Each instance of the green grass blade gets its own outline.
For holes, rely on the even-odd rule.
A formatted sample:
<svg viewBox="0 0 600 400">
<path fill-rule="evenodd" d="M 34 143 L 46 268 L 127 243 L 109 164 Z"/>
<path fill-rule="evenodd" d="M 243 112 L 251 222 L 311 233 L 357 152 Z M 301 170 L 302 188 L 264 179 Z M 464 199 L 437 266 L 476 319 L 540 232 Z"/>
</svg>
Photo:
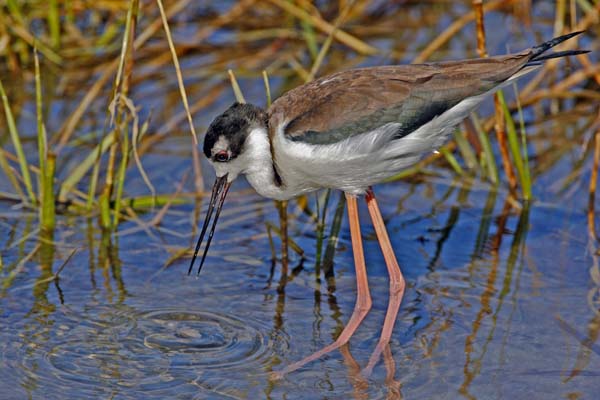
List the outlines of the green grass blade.
<svg viewBox="0 0 600 400">
<path fill-rule="evenodd" d="M 47 137 L 43 120 L 42 94 L 41 83 L 41 75 L 37 50 L 34 49 L 35 80 L 37 132 L 38 144 L 39 166 L 40 171 L 38 178 L 39 183 L 38 187 L 40 202 L 40 207 L 39 211 L 41 228 L 47 231 L 51 231 L 55 225 L 55 209 L 54 186 L 54 179 L 56 159 L 56 155 L 47 153 Z"/>
<path fill-rule="evenodd" d="M 117 173 L 116 192 L 115 197 L 113 221 L 113 226 L 117 227 L 119 222 L 121 203 L 123 192 L 126 173 L 127 166 L 129 161 L 129 137 L 128 126 L 124 124 L 122 137 L 121 144 L 121 159 L 118 172 Z"/>
<path fill-rule="evenodd" d="M 584 0 L 576 0 L 576 1 L 579 5 L 583 11 L 584 14 L 588 14 L 589 13 L 594 12 L 594 5 L 589 2 L 590 1 Z"/>
<path fill-rule="evenodd" d="M 316 59 L 318 52 L 318 46 L 315 32 L 314 28 L 312 24 L 309 20 L 299 20 L 302 28 L 302 35 L 305 41 L 311 57 L 314 61 Z"/>
<path fill-rule="evenodd" d="M 44 55 L 46 59 L 58 65 L 62 64 L 62 57 L 57 53 L 50 47 L 43 42 L 39 40 L 23 25 L 15 24 L 8 26 L 10 32 L 14 35 L 19 38 L 32 47 L 37 47 L 38 51 Z M 29 50 L 26 46 L 23 46 L 22 57 L 26 60 L 28 55 Z"/>
<path fill-rule="evenodd" d="M 85 203 L 85 207 L 87 211 L 91 211 L 94 203 L 97 187 L 98 189 L 98 178 L 100 174 L 100 155 L 99 153 L 97 158 L 98 162 L 94 163 L 94 167 L 92 170 L 92 175 L 90 178 L 90 185 L 88 188 L 88 195 L 87 199 Z M 98 146 L 98 150 L 100 151 L 100 146 Z"/>
<path fill-rule="evenodd" d="M 326 55 L 330 48 L 333 42 L 334 36 L 333 37 L 334 30 L 327 38 L 317 56 L 312 66 L 306 81 L 312 81 L 315 77 L 318 71 L 324 60 Z"/>
<path fill-rule="evenodd" d="M 9 102 L 1 80 L 0 81 L 0 97 L 1 95 L 9 131 L 18 159 L 23 179 L 27 193 L 32 204 L 36 204 L 36 198 L 33 190 L 31 178 L 28 167 L 28 165 L 21 143 Z"/>
<path fill-rule="evenodd" d="M 59 201 L 63 202 L 66 201 L 66 197 L 73 188 L 99 159 L 101 154 L 103 154 L 112 146 L 115 141 L 115 136 L 114 132 L 112 132 L 105 136 L 100 144 L 93 150 L 87 156 L 71 173 L 63 182 L 59 194 Z"/>
<path fill-rule="evenodd" d="M 67 23 L 72 24 L 74 23 L 75 19 L 75 17 L 73 7 L 73 1 L 75 0 L 63 0 L 65 12 L 65 19 Z"/>
<path fill-rule="evenodd" d="M 529 184 L 529 193 L 525 192 L 526 176 L 525 169 L 520 146 L 513 117 L 512 116 L 506 104 L 502 91 L 500 90 L 497 94 L 505 116 L 507 136 L 512 159 L 516 167 L 523 192 L 523 196 L 525 200 L 529 200 L 531 193 Z"/>
<path fill-rule="evenodd" d="M 418 173 L 423 173 L 422 167 L 422 163 L 418 163 L 413 166 L 402 170 L 402 171 L 395 175 L 389 178 L 384 179 L 383 183 L 384 182 L 390 182 L 400 180 Z"/>
<path fill-rule="evenodd" d="M 532 185 L 530 168 L 528 152 L 527 140 L 524 117 L 523 112 L 519 98 L 518 87 L 516 83 L 513 83 L 515 94 L 519 119 L 519 127 L 521 138 L 521 145 L 524 169 L 524 179 L 522 183 L 523 189 L 523 195 L 525 200 L 530 200 L 532 197 Z"/>
<path fill-rule="evenodd" d="M 34 48 L 35 81 L 36 105 L 37 139 L 38 137 L 38 151 L 39 159 L 40 177 L 44 176 L 45 161 L 47 148 L 47 138 L 43 122 L 42 94 L 41 83 L 41 78 L 38 53 Z"/>
<path fill-rule="evenodd" d="M 57 0 L 48 0 L 48 11 L 47 18 L 50 35 L 51 43 L 54 49 L 59 48 L 60 44 L 60 18 L 58 2 Z"/>
<path fill-rule="evenodd" d="M 0 149 L 0 169 L 2 169 L 12 185 L 21 201 L 25 203 L 27 202 L 26 196 L 22 190 L 18 180 L 13 171 L 10 165 L 7 160 L 3 149 Z"/>
<path fill-rule="evenodd" d="M 24 20 L 19 3 L 17 0 L 7 0 L 6 3 L 7 6 L 10 14 L 12 18 L 19 22 L 19 23 L 24 24 Z"/>
<path fill-rule="evenodd" d="M 102 152 L 101 146 L 97 146 L 97 159 L 96 157 L 97 162 L 94 163 L 92 173 L 90 178 L 90 182 L 88 190 L 88 196 L 86 202 L 86 210 L 91 211 L 93 204 L 95 200 L 95 195 L 97 188 L 99 178 L 100 166 L 100 159 Z"/>
<path fill-rule="evenodd" d="M 139 154 L 137 148 L 141 135 L 143 135 L 145 127 L 143 125 L 140 130 L 139 123 L 139 118 L 136 112 L 135 107 L 132 102 L 128 99 L 128 106 L 133 116 L 132 147 L 132 151 L 135 163 L 142 178 L 144 182 L 152 194 L 152 196 L 156 196 L 156 190 L 146 172 L 144 168 Z"/>
<path fill-rule="evenodd" d="M 117 97 L 117 93 L 123 82 L 123 76 L 125 68 L 125 64 L 127 57 L 128 51 L 130 44 L 131 28 L 132 24 L 133 8 L 130 3 L 126 20 L 126 24 L 124 29 L 122 42 L 118 65 L 112 90 L 113 90 L 110 108 L 112 109 L 114 107 L 119 103 L 113 100 Z M 114 118 L 115 114 L 115 110 L 111 110 L 111 117 Z"/>
<path fill-rule="evenodd" d="M 466 165 L 469 170 L 473 170 L 478 166 L 477 158 L 473 149 L 466 138 L 461 130 L 456 130 L 454 136 L 455 141 L 463 159 Z"/>
<path fill-rule="evenodd" d="M 352 1 L 342 10 L 340 14 L 337 18 L 333 26 L 333 30 L 330 31 L 326 39 L 318 53 L 316 57 L 314 57 L 314 62 L 309 73 L 309 75 L 306 81 L 312 81 L 316 76 L 319 69 L 323 63 L 326 56 L 333 42 L 335 36 L 334 36 L 337 32 L 340 24 L 344 21 L 351 7 Z"/>
<path fill-rule="evenodd" d="M 150 208 L 163 206 L 168 203 L 175 205 L 194 203 L 193 197 L 189 196 L 174 197 L 174 194 L 166 194 L 164 195 L 159 195 L 139 196 L 128 198 L 121 198 L 121 207 L 129 207 L 133 209 L 146 209 Z"/>
<path fill-rule="evenodd" d="M 101 228 L 104 230 L 110 230 L 111 226 L 110 211 L 110 195 L 108 189 L 106 185 L 99 198 L 98 203 L 100 211 L 100 216 L 99 220 Z"/>
<path fill-rule="evenodd" d="M 40 212 L 42 229 L 50 231 L 55 227 L 55 197 L 53 188 L 55 171 L 56 155 L 49 152 L 47 155 L 45 166 L 45 173 L 41 178 L 43 191 L 42 191 Z"/>
<path fill-rule="evenodd" d="M 445 145 L 444 147 L 440 148 L 440 152 L 445 158 L 455 172 L 459 175 L 465 174 L 462 168 L 454 156 L 448 149 Z"/>
<path fill-rule="evenodd" d="M 491 141 L 490 143 L 489 137 L 484 130 L 476 114 L 472 113 L 471 117 L 474 126 L 477 132 L 479 140 L 482 146 L 483 153 L 480 157 L 484 164 L 489 178 L 491 182 L 496 186 L 499 182 L 499 175 L 496 160 L 492 150 Z"/>
</svg>

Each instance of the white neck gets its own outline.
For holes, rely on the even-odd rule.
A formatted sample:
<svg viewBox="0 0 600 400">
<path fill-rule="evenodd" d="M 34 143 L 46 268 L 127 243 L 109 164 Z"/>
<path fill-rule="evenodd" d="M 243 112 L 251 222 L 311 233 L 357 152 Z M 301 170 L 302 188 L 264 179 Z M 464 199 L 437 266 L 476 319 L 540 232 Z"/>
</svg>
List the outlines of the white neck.
<svg viewBox="0 0 600 400">
<path fill-rule="evenodd" d="M 284 184 L 279 186 L 276 178 L 273 163 L 269 138 L 266 128 L 260 127 L 252 130 L 246 138 L 244 152 L 243 154 L 245 167 L 243 171 L 248 181 L 251 185 L 261 196 L 280 200 L 289 199 L 292 195 L 286 191 Z"/>
</svg>

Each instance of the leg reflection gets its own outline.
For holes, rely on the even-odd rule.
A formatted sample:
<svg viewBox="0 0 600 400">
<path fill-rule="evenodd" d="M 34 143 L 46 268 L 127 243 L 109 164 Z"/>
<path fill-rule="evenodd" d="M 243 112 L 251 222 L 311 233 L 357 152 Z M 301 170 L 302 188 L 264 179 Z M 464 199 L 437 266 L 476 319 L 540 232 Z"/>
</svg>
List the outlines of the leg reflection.
<svg viewBox="0 0 600 400">
<path fill-rule="evenodd" d="M 391 400 L 402 399 L 401 388 L 402 385 L 400 381 L 395 381 L 395 376 L 396 364 L 392 354 L 389 344 L 384 347 L 383 354 L 384 364 L 386 371 L 386 375 L 385 384 L 388 389 L 388 394 L 386 398 Z"/>
<path fill-rule="evenodd" d="M 370 309 L 372 303 L 367 280 L 366 267 L 364 257 L 358 214 L 357 200 L 355 196 L 346 194 L 352 243 L 355 265 L 357 285 L 357 298 L 354 310 L 346 326 L 336 341 L 311 355 L 291 365 L 279 372 L 279 376 L 292 372 L 330 352 L 337 349 L 346 344 L 358 327 Z"/>
<path fill-rule="evenodd" d="M 368 381 L 365 377 L 361 375 L 361 367 L 351 354 L 348 343 L 339 349 L 342 355 L 346 366 L 348 371 L 348 376 L 351 383 L 353 387 L 353 397 L 358 400 L 364 400 L 368 399 Z"/>
</svg>

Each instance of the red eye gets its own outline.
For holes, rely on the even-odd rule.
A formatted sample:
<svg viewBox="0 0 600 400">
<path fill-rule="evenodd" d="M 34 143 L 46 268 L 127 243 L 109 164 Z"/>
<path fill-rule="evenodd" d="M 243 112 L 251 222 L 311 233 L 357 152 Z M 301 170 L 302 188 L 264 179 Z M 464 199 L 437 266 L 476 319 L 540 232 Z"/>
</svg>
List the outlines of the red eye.
<svg viewBox="0 0 600 400">
<path fill-rule="evenodd" d="M 225 162 L 229 160 L 229 155 L 227 151 L 223 150 L 215 154 L 214 159 L 215 161 L 220 162 Z"/>
</svg>

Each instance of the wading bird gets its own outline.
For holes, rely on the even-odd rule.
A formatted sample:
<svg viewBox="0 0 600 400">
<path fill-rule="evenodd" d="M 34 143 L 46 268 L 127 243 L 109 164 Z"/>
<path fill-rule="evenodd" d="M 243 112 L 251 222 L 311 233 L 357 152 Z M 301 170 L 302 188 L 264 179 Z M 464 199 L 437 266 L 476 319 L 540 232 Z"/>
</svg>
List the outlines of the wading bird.
<svg viewBox="0 0 600 400">
<path fill-rule="evenodd" d="M 573 32 L 518 53 L 487 58 L 412 65 L 397 65 L 355 69 L 332 74 L 295 88 L 277 99 L 267 111 L 253 105 L 235 103 L 210 124 L 204 140 L 203 151 L 215 170 L 217 177 L 213 187 L 206 218 L 189 268 L 190 273 L 213 214 L 214 218 L 198 271 L 202 268 L 227 193 L 232 181 L 242 174 L 261 196 L 281 200 L 285 200 L 323 188 L 341 189 L 346 195 L 357 282 L 357 301 L 349 321 L 335 342 L 282 370 L 287 373 L 347 343 L 368 312 L 372 303 L 368 285 L 358 216 L 357 197 L 364 195 L 390 278 L 390 297 L 380 339 L 366 368 L 373 368 L 390 339 L 405 287 L 405 282 L 398 264 L 371 186 L 388 178 L 418 161 L 421 156 L 442 146 L 457 125 L 487 96 L 550 59 L 585 53 L 582 49 L 545 53 L 551 48 L 582 32 Z"/>
</svg>

